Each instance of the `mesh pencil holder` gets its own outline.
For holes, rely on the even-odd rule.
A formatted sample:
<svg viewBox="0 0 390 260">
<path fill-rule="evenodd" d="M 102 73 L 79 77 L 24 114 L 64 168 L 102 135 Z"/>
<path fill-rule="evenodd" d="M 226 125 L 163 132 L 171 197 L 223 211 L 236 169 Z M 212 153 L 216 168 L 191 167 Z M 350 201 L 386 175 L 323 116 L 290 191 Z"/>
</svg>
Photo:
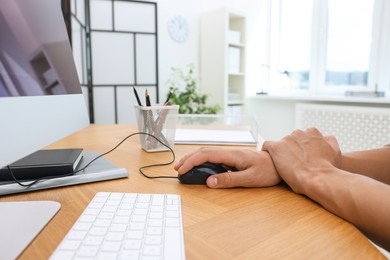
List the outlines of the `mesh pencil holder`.
<svg viewBox="0 0 390 260">
<path fill-rule="evenodd" d="M 171 105 L 167 106 L 135 106 L 135 110 L 137 121 L 138 128 L 139 132 L 147 133 L 154 136 L 163 143 L 173 149 L 174 145 L 176 128 L 178 109 L 179 111 L 179 106 L 175 105 Z M 148 135 L 140 135 L 140 140 L 141 146 L 144 150 L 148 152 L 152 152 L 165 151 L 169 149 L 163 145 L 154 138 Z"/>
</svg>

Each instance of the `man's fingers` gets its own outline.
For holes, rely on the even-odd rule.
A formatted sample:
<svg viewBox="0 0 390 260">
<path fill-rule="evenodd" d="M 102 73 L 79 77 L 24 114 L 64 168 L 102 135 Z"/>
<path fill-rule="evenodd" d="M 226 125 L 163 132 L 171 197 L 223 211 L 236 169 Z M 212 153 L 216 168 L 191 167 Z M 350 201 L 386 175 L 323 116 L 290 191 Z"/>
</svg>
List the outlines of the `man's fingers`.
<svg viewBox="0 0 390 260">
<path fill-rule="evenodd" d="M 234 172 L 225 172 L 227 173 L 223 173 L 210 176 L 207 180 L 207 186 L 211 188 L 228 188 L 240 186 L 239 184 L 242 177 L 238 172 L 232 173 Z"/>
<path fill-rule="evenodd" d="M 339 145 L 337 140 L 335 136 L 331 135 L 327 136 L 325 138 L 330 145 L 331 145 L 334 150 L 339 150 Z"/>
<path fill-rule="evenodd" d="M 262 146 L 262 151 L 270 152 L 270 151 L 272 148 L 277 142 L 273 141 L 265 141 Z"/>
<path fill-rule="evenodd" d="M 199 165 L 204 162 L 208 161 L 208 153 L 209 155 L 208 149 L 204 148 L 201 148 L 196 151 L 190 154 L 188 154 L 181 158 L 179 162 L 175 164 L 174 169 L 180 174 L 187 172 L 195 166 Z"/>
<path fill-rule="evenodd" d="M 186 156 L 181 159 L 173 168 L 180 174 L 187 172 L 195 166 L 197 166 L 205 162 L 216 163 L 220 164 L 227 165 L 227 168 L 233 168 L 235 167 L 237 152 L 239 152 L 238 150 L 226 149 L 217 148 L 209 147 L 202 147 L 193 153 Z"/>
<path fill-rule="evenodd" d="M 307 128 L 304 132 L 307 134 L 317 136 L 322 136 L 322 134 L 317 128 L 313 127 L 311 127 Z"/>
<path fill-rule="evenodd" d="M 208 187 L 213 188 L 223 188 L 244 187 L 255 187 L 264 186 L 254 179 L 257 174 L 252 174 L 246 170 L 243 171 L 232 171 L 213 175 L 208 178 L 206 183 Z"/>
</svg>

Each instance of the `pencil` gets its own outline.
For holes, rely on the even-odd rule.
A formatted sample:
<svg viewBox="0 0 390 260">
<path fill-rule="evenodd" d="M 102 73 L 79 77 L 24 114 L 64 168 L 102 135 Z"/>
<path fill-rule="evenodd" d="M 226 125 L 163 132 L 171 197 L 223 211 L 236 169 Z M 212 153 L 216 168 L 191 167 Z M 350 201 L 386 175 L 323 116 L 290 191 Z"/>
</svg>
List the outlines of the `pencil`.
<svg viewBox="0 0 390 260">
<path fill-rule="evenodd" d="M 147 106 L 151 106 L 150 97 L 147 89 L 146 88 L 145 94 L 146 104 Z"/>
</svg>

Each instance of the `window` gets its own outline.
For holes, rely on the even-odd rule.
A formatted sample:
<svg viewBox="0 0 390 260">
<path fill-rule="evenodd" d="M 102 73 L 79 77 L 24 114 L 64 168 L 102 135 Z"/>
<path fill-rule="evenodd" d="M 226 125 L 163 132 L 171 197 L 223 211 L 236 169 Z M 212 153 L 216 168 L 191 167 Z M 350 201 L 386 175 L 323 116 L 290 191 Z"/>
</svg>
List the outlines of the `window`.
<svg viewBox="0 0 390 260">
<path fill-rule="evenodd" d="M 390 2 L 385 0 L 268 0 L 270 16 L 268 39 L 270 48 L 270 53 L 264 66 L 268 68 L 270 91 L 291 90 L 301 90 L 319 94 L 324 93 L 345 93 L 345 91 L 388 91 L 390 82 L 390 25 L 389 21 L 390 11 Z"/>
<path fill-rule="evenodd" d="M 326 59 L 325 82 L 325 86 L 368 86 L 368 77 L 370 56 L 373 15 L 374 0 L 345 0 L 341 1 L 333 0 L 328 0 L 328 9 L 326 49 Z"/>
</svg>

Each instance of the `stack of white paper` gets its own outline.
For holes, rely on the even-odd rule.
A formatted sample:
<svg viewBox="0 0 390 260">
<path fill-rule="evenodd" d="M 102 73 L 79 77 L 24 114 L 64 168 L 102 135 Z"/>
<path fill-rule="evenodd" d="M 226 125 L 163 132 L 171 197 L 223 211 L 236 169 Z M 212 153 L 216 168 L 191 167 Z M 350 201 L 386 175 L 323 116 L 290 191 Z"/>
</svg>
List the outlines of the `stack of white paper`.
<svg viewBox="0 0 390 260">
<path fill-rule="evenodd" d="M 249 130 L 220 130 L 198 129 L 176 129 L 175 142 L 177 144 L 208 144 L 231 145 L 256 145 L 256 139 Z"/>
</svg>

